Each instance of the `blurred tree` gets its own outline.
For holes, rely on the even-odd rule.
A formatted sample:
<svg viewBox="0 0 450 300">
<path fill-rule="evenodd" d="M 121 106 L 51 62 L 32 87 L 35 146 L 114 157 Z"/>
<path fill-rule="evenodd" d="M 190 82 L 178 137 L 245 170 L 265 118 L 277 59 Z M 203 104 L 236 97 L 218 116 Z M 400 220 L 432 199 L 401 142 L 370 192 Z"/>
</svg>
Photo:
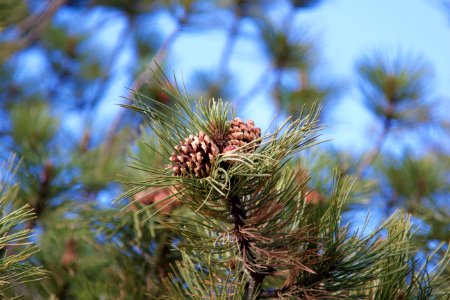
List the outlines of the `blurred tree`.
<svg viewBox="0 0 450 300">
<path fill-rule="evenodd" d="M 185 82 L 192 82 L 193 94 L 209 98 L 228 98 L 241 105 L 266 93 L 280 113 L 298 116 L 311 110 L 315 102 L 321 103 L 325 113 L 335 109 L 331 98 L 344 90 L 339 82 L 319 72 L 322 60 L 316 38 L 296 17 L 304 11 L 317 7 L 323 1 L 189 0 L 48 0 L 3 0 L 0 4 L 0 118 L 0 145 L 4 161 L 12 151 L 22 159 L 16 173 L 8 170 L 1 171 L 15 177 L 17 194 L 4 212 L 30 205 L 34 209 L 35 219 L 24 218 L 21 224 L 27 235 L 32 228 L 39 234 L 33 239 L 43 250 L 27 258 L 27 263 L 42 267 L 49 272 L 44 280 L 10 288 L 4 292 L 5 298 L 21 295 L 35 299 L 143 299 L 149 296 L 159 297 L 168 292 L 162 283 L 175 274 L 186 279 L 186 273 L 172 273 L 168 265 L 177 262 L 175 266 L 197 264 L 197 258 L 173 250 L 183 241 L 168 228 L 189 211 L 179 200 L 162 207 L 156 204 L 174 194 L 174 188 L 146 187 L 146 175 L 167 164 L 166 160 L 151 149 L 159 147 L 152 130 L 142 126 L 142 121 L 128 110 L 111 108 L 111 93 L 131 98 L 137 96 L 151 108 L 163 112 L 171 111 L 177 99 L 146 82 L 158 80 L 170 87 L 170 80 L 153 72 L 159 67 L 165 69 L 177 60 L 169 54 L 178 38 L 218 30 L 225 36 L 215 69 L 201 69 Z M 388 213 L 398 207 L 412 214 L 412 222 L 419 222 L 421 229 L 415 237 L 414 244 L 424 254 L 430 254 L 435 245 L 448 240 L 448 167 L 449 155 L 442 139 L 423 134 L 423 129 L 448 135 L 449 121 L 437 109 L 442 103 L 435 99 L 431 84 L 431 69 L 421 58 L 401 56 L 395 59 L 376 53 L 362 59 L 357 66 L 362 100 L 381 128 L 379 137 L 373 140 L 374 146 L 364 157 L 355 157 L 335 149 L 322 148 L 291 161 L 293 170 L 308 170 L 311 178 L 302 188 L 306 201 L 318 204 L 317 212 L 325 213 L 332 203 L 334 169 L 339 168 L 342 179 L 347 175 L 359 179 L 344 210 L 367 209 L 367 205 Z M 248 59 L 264 63 L 266 70 L 249 86 L 240 86 L 232 63 Z M 117 174 L 134 177 L 135 183 L 143 187 L 140 194 L 131 195 L 125 208 L 111 205 L 111 199 L 129 187 L 117 182 Z M 398 147 L 405 137 L 414 139 L 420 151 L 408 149 L 399 157 L 390 154 L 386 146 Z M 237 50 L 240 42 L 251 42 L 259 52 L 250 58 Z M 141 163 L 132 169 L 126 168 L 128 152 Z M 448 245 L 444 245 L 432 261 L 433 265 L 445 255 Z"/>
</svg>

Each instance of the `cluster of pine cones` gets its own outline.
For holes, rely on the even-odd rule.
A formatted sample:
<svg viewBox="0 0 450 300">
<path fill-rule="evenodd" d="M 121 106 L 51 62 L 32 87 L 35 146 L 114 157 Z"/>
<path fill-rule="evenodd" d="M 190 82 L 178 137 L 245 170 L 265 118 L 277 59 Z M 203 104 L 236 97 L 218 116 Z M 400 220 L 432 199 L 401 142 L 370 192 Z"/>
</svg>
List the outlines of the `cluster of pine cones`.
<svg viewBox="0 0 450 300">
<path fill-rule="evenodd" d="M 261 137 L 261 130 L 255 126 L 253 120 L 248 120 L 245 124 L 240 118 L 236 118 L 230 122 L 228 132 L 216 135 L 214 140 L 203 132 L 196 135 L 191 135 L 179 143 L 175 148 L 176 151 L 171 154 L 170 159 L 172 163 L 170 167 L 173 171 L 173 175 L 178 176 L 186 176 L 190 175 L 199 178 L 207 177 L 210 173 L 211 167 L 214 160 L 217 155 L 238 149 L 244 152 L 252 152 L 258 147 L 259 141 L 253 142 Z"/>
</svg>

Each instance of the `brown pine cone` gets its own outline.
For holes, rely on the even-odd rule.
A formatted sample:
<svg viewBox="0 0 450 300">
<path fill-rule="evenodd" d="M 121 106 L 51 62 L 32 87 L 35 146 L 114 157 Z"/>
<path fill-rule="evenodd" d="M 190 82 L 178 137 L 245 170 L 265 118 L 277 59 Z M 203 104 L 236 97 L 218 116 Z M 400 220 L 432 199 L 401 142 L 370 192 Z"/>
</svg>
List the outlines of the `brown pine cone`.
<svg viewBox="0 0 450 300">
<path fill-rule="evenodd" d="M 77 243 L 75 239 L 74 238 L 70 238 L 66 241 L 63 255 L 61 259 L 61 263 L 64 267 L 68 267 L 73 266 L 76 261 L 78 257 L 77 250 L 76 252 Z"/>
<path fill-rule="evenodd" d="M 324 202 L 325 201 L 325 197 L 319 192 L 313 189 L 309 191 L 308 191 L 305 197 L 306 203 L 309 204 L 317 205 Z"/>
<path fill-rule="evenodd" d="M 195 136 L 191 135 L 183 141 L 178 144 L 175 148 L 176 151 L 171 154 L 170 160 L 172 163 L 170 167 L 173 171 L 173 175 L 180 176 L 192 175 L 198 178 L 203 178 L 209 176 L 212 164 L 215 158 L 220 152 L 216 144 L 204 133 L 202 132 Z"/>
<path fill-rule="evenodd" d="M 134 200 L 141 204 L 141 205 L 146 206 L 150 205 L 156 202 L 155 208 L 163 214 L 168 214 L 174 210 L 180 203 L 171 199 L 167 201 L 161 201 L 175 192 L 173 189 L 166 187 L 166 188 L 155 190 L 157 188 L 149 188 L 134 195 Z M 137 206 L 133 208 L 137 210 Z"/>
<path fill-rule="evenodd" d="M 255 125 L 253 121 L 249 119 L 245 124 L 240 118 L 236 118 L 231 121 L 227 137 L 228 142 L 225 149 L 232 149 L 229 147 L 233 146 L 238 147 L 242 147 L 260 138 L 261 136 L 261 132 L 260 128 L 253 126 Z M 253 144 L 244 150 L 246 151 L 254 151 L 259 144 L 259 142 Z"/>
</svg>

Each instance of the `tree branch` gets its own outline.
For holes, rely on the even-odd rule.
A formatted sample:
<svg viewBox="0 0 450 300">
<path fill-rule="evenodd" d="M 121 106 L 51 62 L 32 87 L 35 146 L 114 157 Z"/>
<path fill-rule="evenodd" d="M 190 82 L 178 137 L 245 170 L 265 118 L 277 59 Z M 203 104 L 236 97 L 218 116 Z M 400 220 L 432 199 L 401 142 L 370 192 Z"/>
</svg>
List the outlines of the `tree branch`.
<svg viewBox="0 0 450 300">
<path fill-rule="evenodd" d="M 259 93 L 263 91 L 267 84 L 267 80 L 268 80 L 270 76 L 269 76 L 274 66 L 270 65 L 269 65 L 265 71 L 261 73 L 260 77 L 258 79 L 250 89 L 245 93 L 240 96 L 236 98 L 236 103 L 239 103 L 248 99 L 249 98 L 253 98 Z"/>
<path fill-rule="evenodd" d="M 33 207 L 36 217 L 29 220 L 27 228 L 31 229 L 35 227 L 38 219 L 39 219 L 48 204 L 46 203 L 50 193 L 50 188 L 54 173 L 54 168 L 51 162 L 47 161 L 44 165 L 44 169 L 41 175 L 41 180 L 38 195 L 35 203 Z"/>
<path fill-rule="evenodd" d="M 31 18 L 32 22 L 28 21 L 31 19 L 27 19 L 26 24 L 22 24 L 21 31 L 25 33 L 23 37 L 19 41 L 19 42 L 23 48 L 37 41 L 51 21 L 52 17 L 54 16 L 61 6 L 65 4 L 66 0 L 56 0 L 52 1 L 48 1 L 49 3 L 45 10 L 39 15 L 34 18 Z"/>
<path fill-rule="evenodd" d="M 250 241 L 245 234 L 242 233 L 241 230 L 245 225 L 246 213 L 243 207 L 244 205 L 241 200 L 241 197 L 237 196 L 230 197 L 228 200 L 230 215 L 234 223 L 233 231 L 236 237 L 238 249 L 246 268 L 250 275 L 250 279 L 247 285 L 245 295 L 245 299 L 252 299 L 259 294 L 262 282 L 266 274 L 258 272 L 257 268 L 255 266 L 255 256 L 252 250 Z"/>
<path fill-rule="evenodd" d="M 219 78 L 221 78 L 225 76 L 228 72 L 228 67 L 232 52 L 239 30 L 240 16 L 240 11 L 239 8 L 234 19 L 231 27 L 228 33 L 227 39 L 224 48 L 223 48 L 219 64 Z"/>
<path fill-rule="evenodd" d="M 389 132 L 391 128 L 391 118 L 387 117 L 384 122 L 382 131 L 379 136 L 373 148 L 369 153 L 361 162 L 358 168 L 356 175 L 357 178 L 361 178 L 364 177 L 368 169 L 373 163 L 381 151 L 381 150 Z"/>
<path fill-rule="evenodd" d="M 116 44 L 108 59 L 107 66 L 107 70 L 105 75 L 100 78 L 100 82 L 98 84 L 97 89 L 93 97 L 88 101 L 88 106 L 87 110 L 90 111 L 94 108 L 96 103 L 100 100 L 101 96 L 104 94 L 106 86 L 109 82 L 112 75 L 112 69 L 114 64 L 118 59 L 119 56 L 122 52 L 126 44 L 131 27 L 129 21 L 124 27 L 120 33 Z"/>
<path fill-rule="evenodd" d="M 130 91 L 136 91 L 140 89 L 144 84 L 152 78 L 155 69 L 166 57 L 170 46 L 177 37 L 181 31 L 181 27 L 177 27 L 165 41 L 154 56 L 149 67 L 148 67 L 142 72 L 139 75 L 133 83 Z M 127 110 L 120 110 L 117 114 L 115 118 L 112 122 L 107 134 L 106 139 L 106 148 L 111 145 L 117 132 L 126 111 Z"/>
<path fill-rule="evenodd" d="M 284 288 L 280 289 L 277 289 L 265 291 L 261 291 L 259 296 L 258 299 L 276 298 L 277 298 L 282 294 L 284 293 L 286 289 Z"/>
</svg>

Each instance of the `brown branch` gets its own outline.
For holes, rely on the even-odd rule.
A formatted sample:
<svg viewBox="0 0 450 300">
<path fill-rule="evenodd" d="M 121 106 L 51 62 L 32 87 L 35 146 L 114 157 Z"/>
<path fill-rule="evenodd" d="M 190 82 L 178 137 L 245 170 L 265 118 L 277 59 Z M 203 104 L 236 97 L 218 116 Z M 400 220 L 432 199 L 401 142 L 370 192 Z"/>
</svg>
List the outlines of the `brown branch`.
<svg viewBox="0 0 450 300">
<path fill-rule="evenodd" d="M 282 289 L 278 289 L 263 291 L 261 291 L 259 296 L 258 299 L 275 298 L 277 298 L 285 292 L 288 290 L 285 288 L 280 288 Z"/>
<path fill-rule="evenodd" d="M 21 26 L 22 28 L 22 32 L 26 32 L 23 37 L 19 41 L 21 47 L 25 47 L 37 41 L 46 29 L 52 18 L 61 7 L 65 4 L 66 0 L 55 0 L 53 1 L 48 1 L 49 3 L 45 10 L 41 14 L 36 16 L 35 18 L 27 19 L 27 22 Z"/>
<path fill-rule="evenodd" d="M 227 39 L 221 55 L 219 66 L 219 78 L 224 77 L 228 72 L 228 66 L 231 56 L 233 48 L 234 47 L 239 30 L 240 21 L 242 14 L 242 10 L 240 5 L 238 3 L 238 7 L 236 9 L 235 16 L 231 27 L 228 33 Z"/>
<path fill-rule="evenodd" d="M 273 65 L 269 65 L 265 71 L 261 73 L 260 77 L 258 79 L 250 89 L 245 93 L 240 96 L 236 98 L 236 103 L 240 103 L 250 98 L 254 98 L 257 94 L 263 91 L 267 84 L 267 80 L 269 79 L 269 76 L 273 68 Z"/>
<path fill-rule="evenodd" d="M 131 27 L 129 22 L 127 22 L 123 29 L 120 33 L 115 46 L 108 60 L 107 64 L 107 73 L 101 78 L 97 88 L 96 92 L 89 102 L 88 110 L 92 110 L 97 102 L 98 102 L 103 94 L 106 87 L 112 75 L 112 66 L 117 60 L 119 56 L 122 52 L 126 44 Z"/>
<path fill-rule="evenodd" d="M 369 153 L 361 162 L 357 170 L 356 175 L 357 178 L 363 178 L 368 170 L 380 153 L 383 146 L 390 130 L 391 128 L 392 123 L 392 119 L 389 117 L 387 117 L 384 122 L 382 131 L 379 136 L 372 149 Z"/>
<path fill-rule="evenodd" d="M 165 41 L 154 56 L 149 67 L 148 67 L 142 72 L 141 72 L 132 85 L 130 94 L 134 92 L 139 90 L 145 83 L 151 79 L 154 74 L 154 70 L 156 69 L 158 65 L 162 63 L 166 57 L 170 46 L 177 37 L 181 31 L 181 27 L 177 27 Z M 106 148 L 107 150 L 114 140 L 114 138 L 120 126 L 122 120 L 125 114 L 126 110 L 123 109 L 118 112 L 109 129 L 106 138 Z"/>
<path fill-rule="evenodd" d="M 256 258 L 251 246 L 251 243 L 247 235 L 240 230 L 245 226 L 246 214 L 244 208 L 244 204 L 239 196 L 234 196 L 228 199 L 229 212 L 234 224 L 233 232 L 235 233 L 238 248 L 245 266 L 250 275 L 250 278 L 246 288 L 245 299 L 252 299 L 259 294 L 263 280 L 266 275 L 264 272 L 260 272 L 261 267 L 256 267 L 255 259 Z"/>
<path fill-rule="evenodd" d="M 170 239 L 169 235 L 167 231 L 163 231 L 158 239 L 158 243 L 153 259 L 153 263 L 151 263 L 150 268 L 147 274 L 147 293 L 150 295 L 155 295 L 155 293 L 160 293 L 160 287 L 162 283 L 162 279 L 167 276 L 167 265 L 169 265 L 168 256 L 169 251 L 170 253 Z"/>
<path fill-rule="evenodd" d="M 274 93 L 276 109 L 276 115 L 281 114 L 282 104 L 282 88 L 281 83 L 282 79 L 283 71 L 282 69 L 278 69 L 277 71 L 276 69 L 276 77 L 274 85 Z"/>
<path fill-rule="evenodd" d="M 51 162 L 47 161 L 44 165 L 44 169 L 41 175 L 41 179 L 38 193 L 35 204 L 33 205 L 34 211 L 36 218 L 30 219 L 28 223 L 28 229 L 33 229 L 36 225 L 37 221 L 42 214 L 45 209 L 47 205 L 47 202 L 50 192 L 51 183 L 54 175 L 54 167 Z"/>
<path fill-rule="evenodd" d="M 161 64 L 167 56 L 168 51 L 170 46 L 181 32 L 181 27 L 179 27 L 173 31 L 157 51 L 152 60 L 150 66 L 145 69 L 138 77 L 133 84 L 131 90 L 139 90 L 145 83 L 151 79 L 158 64 Z"/>
</svg>

